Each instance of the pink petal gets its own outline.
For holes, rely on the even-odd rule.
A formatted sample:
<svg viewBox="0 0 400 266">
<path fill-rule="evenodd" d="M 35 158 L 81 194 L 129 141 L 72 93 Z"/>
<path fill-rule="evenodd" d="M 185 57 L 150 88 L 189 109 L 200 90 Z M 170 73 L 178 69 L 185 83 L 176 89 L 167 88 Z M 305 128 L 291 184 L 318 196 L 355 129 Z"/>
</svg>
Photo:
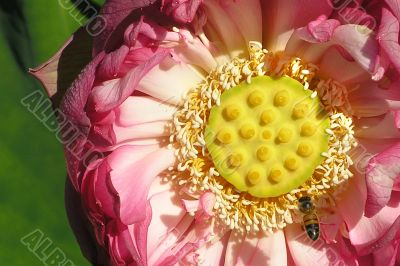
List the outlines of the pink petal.
<svg viewBox="0 0 400 266">
<path fill-rule="evenodd" d="M 294 224 L 286 227 L 285 230 L 285 235 L 287 240 L 287 244 L 294 261 L 298 266 L 325 265 L 357 265 L 356 261 L 356 257 L 349 252 L 342 240 L 335 244 L 327 244 L 321 239 L 314 241 L 310 240 L 299 224 Z"/>
<path fill-rule="evenodd" d="M 167 129 L 167 125 L 168 121 L 156 121 L 154 122 L 144 123 L 130 126 L 126 126 L 122 127 L 117 125 L 113 125 L 113 129 L 115 136 L 115 144 L 119 144 L 124 142 L 142 139 L 154 139 L 162 137 L 166 137 L 170 135 Z"/>
<path fill-rule="evenodd" d="M 184 44 L 173 47 L 173 55 L 177 55 L 175 59 L 178 63 L 180 59 L 185 63 L 191 65 L 197 66 L 201 68 L 207 72 L 207 73 L 213 70 L 217 67 L 217 62 L 211 53 L 209 49 L 199 38 L 195 36 L 190 32 L 186 30 L 181 29 L 179 32 L 181 36 L 181 42 Z"/>
<path fill-rule="evenodd" d="M 158 48 L 158 49 L 143 48 L 132 51 L 129 56 L 133 59 L 139 61 L 138 65 L 127 73 L 123 78 L 114 80 L 113 82 L 108 82 L 104 85 L 96 86 L 91 93 L 91 98 L 96 112 L 106 112 L 118 106 L 128 97 L 132 94 L 141 80 L 150 70 L 161 62 L 169 53 L 167 49 Z"/>
<path fill-rule="evenodd" d="M 329 19 L 325 16 L 319 16 L 316 20 L 312 21 L 305 27 L 298 30 L 297 29 L 297 33 L 302 39 L 312 43 L 321 43 L 330 41 L 332 37 L 334 32 L 339 25 L 340 27 L 340 22 L 333 19 Z"/>
<path fill-rule="evenodd" d="M 359 83 L 370 79 L 370 75 L 356 62 L 351 62 L 344 58 L 340 52 L 335 47 L 331 47 L 325 52 L 324 52 L 321 60 L 319 63 L 320 71 L 320 75 L 325 78 L 331 78 L 346 85 L 348 84 L 352 86 L 347 89 L 351 90 L 354 83 Z M 308 51 L 312 52 L 316 45 L 311 45 Z"/>
<path fill-rule="evenodd" d="M 178 265 L 180 266 L 193 265 L 202 265 L 223 266 L 225 263 L 225 256 L 228 242 L 230 234 L 228 231 L 223 237 L 219 239 L 217 238 L 213 241 L 204 245 L 199 249 L 196 252 L 188 254 Z"/>
<path fill-rule="evenodd" d="M 392 197 L 391 201 L 387 206 L 383 208 L 376 214 L 373 217 L 369 218 L 363 216 L 353 228 L 349 230 L 350 239 L 354 247 L 360 252 L 372 247 L 375 242 L 382 238 L 395 222 L 400 214 L 400 209 L 399 202 L 400 198 L 398 194 L 394 197 Z"/>
<path fill-rule="evenodd" d="M 262 1 L 263 11 L 263 32 L 264 46 L 270 50 L 275 51 L 278 38 L 280 36 L 284 33 L 297 28 L 305 26 L 310 22 L 318 18 L 319 16 L 324 15 L 328 17 L 331 14 L 332 10 L 331 4 L 327 1 L 311 0 L 303 0 L 295 2 L 291 0 L 273 0 L 271 1 Z"/>
<path fill-rule="evenodd" d="M 394 245 L 389 245 L 375 252 L 374 253 L 374 264 L 377 265 L 382 265 L 393 266 L 397 265 L 396 263 L 396 259 L 398 252 L 399 248 L 399 244 L 392 244 Z"/>
<path fill-rule="evenodd" d="M 115 124 L 122 127 L 145 123 L 153 122 L 158 121 L 168 121 L 172 119 L 172 115 L 176 112 L 176 107 L 169 105 L 165 103 L 161 102 L 154 98 L 146 96 L 130 96 L 117 108 L 116 112 L 117 112 Z"/>
<path fill-rule="evenodd" d="M 375 125 L 373 125 L 363 128 L 359 128 L 355 133 L 356 137 L 361 138 L 367 138 L 374 139 L 372 138 L 383 139 L 396 139 L 400 138 L 400 132 L 395 123 L 394 113 L 392 112 L 388 112 L 383 118 L 376 121 Z M 370 102 L 373 99 L 369 99 Z M 373 107 L 373 105 L 370 106 Z"/>
<path fill-rule="evenodd" d="M 175 160 L 174 152 L 172 150 L 164 149 L 160 149 L 158 150 L 143 156 L 141 153 L 142 147 L 124 147 L 117 150 L 110 156 L 109 163 L 111 169 L 110 176 L 110 180 L 115 190 L 118 194 L 119 200 L 119 215 L 122 222 L 127 225 L 143 220 L 146 217 L 144 211 L 148 192 L 151 184 L 156 176 L 170 166 L 172 166 Z M 138 157 L 140 153 L 141 158 L 135 162 L 134 159 Z"/>
<path fill-rule="evenodd" d="M 176 21 L 180 23 L 188 23 L 192 22 L 200 5 L 203 1 L 203 0 L 164 0 L 162 1 L 161 10 L 164 12 L 169 16 L 170 16 Z"/>
<path fill-rule="evenodd" d="M 262 11 L 261 4 L 259 0 L 243 0 L 233 1 L 227 0 L 229 1 L 223 1 L 222 4 L 223 7 L 226 11 L 231 19 L 235 24 L 239 30 L 244 39 L 246 43 L 253 41 L 262 42 Z"/>
<path fill-rule="evenodd" d="M 172 227 L 172 222 L 171 226 L 167 226 L 166 234 L 160 236 L 159 242 L 151 251 L 149 248 L 148 260 L 150 265 L 157 265 L 168 257 L 174 254 L 182 248 L 183 248 L 187 241 L 184 241 L 185 235 L 193 223 L 193 219 L 194 218 L 187 214 L 181 218 L 176 225 Z M 160 219 L 164 218 L 171 218 L 167 216 L 162 217 L 161 215 Z"/>
<path fill-rule="evenodd" d="M 349 182 L 347 190 L 342 194 L 340 198 L 337 202 L 337 210 L 341 215 L 346 224 L 349 231 L 353 230 L 362 217 L 363 217 L 366 198 L 367 194 L 364 176 L 356 172 L 354 176 Z"/>
<path fill-rule="evenodd" d="M 138 9 L 147 7 L 153 4 L 156 0 L 140 0 L 136 1 L 126 0 L 108 0 L 104 5 L 97 19 L 98 23 L 102 24 L 102 31 L 95 35 L 94 42 L 94 54 L 97 54 L 104 50 L 113 50 L 120 45 L 120 39 L 114 37 L 119 33 L 122 35 L 122 32 L 117 32 L 118 26 L 127 16 Z"/>
<path fill-rule="evenodd" d="M 150 202 L 153 210 L 153 214 L 148 233 L 148 243 L 147 241 L 148 257 L 150 258 L 160 245 L 167 243 L 172 240 L 171 236 L 169 234 L 173 233 L 173 232 L 181 221 L 186 213 L 180 205 L 176 194 L 172 191 L 164 191 L 152 196 Z"/>
<path fill-rule="evenodd" d="M 400 20 L 400 6 L 398 0 L 385 0 L 385 1 L 391 9 L 391 10 L 396 17 Z"/>
<path fill-rule="evenodd" d="M 395 179 L 400 175 L 400 166 L 399 162 L 400 156 L 400 143 L 399 143 L 377 155 L 370 160 L 366 171 L 367 197 L 366 208 L 365 212 L 368 217 L 371 217 L 379 212 L 389 202 Z"/>
<path fill-rule="evenodd" d="M 266 265 L 264 264 L 273 265 L 287 265 L 287 254 L 284 234 L 282 230 L 278 230 L 273 234 L 268 234 L 261 232 L 253 236 L 249 235 L 244 237 L 243 235 L 231 233 L 226 252 L 225 265 Z"/>
<path fill-rule="evenodd" d="M 187 65 L 174 62 L 171 58 L 165 58 L 165 60 L 151 70 L 139 83 L 138 90 L 147 94 L 161 101 L 176 105 L 181 103 L 183 96 L 185 96 L 189 90 L 194 88 L 202 81 L 202 77 Z"/>
<path fill-rule="evenodd" d="M 333 35 L 332 42 L 344 48 L 363 68 L 373 74 L 375 67 L 375 60 L 378 54 L 378 47 L 372 31 L 365 27 L 354 25 L 344 25 L 337 27 Z"/>
<path fill-rule="evenodd" d="M 383 50 L 386 54 L 395 67 L 396 67 L 397 71 L 400 71 L 400 56 L 399 33 L 399 20 L 389 11 L 385 7 L 382 10 L 382 20 L 380 25 L 379 32 L 377 38 Z M 399 5 L 397 2 L 397 9 Z"/>
<path fill-rule="evenodd" d="M 247 45 L 234 21 L 229 15 L 219 1 L 210 0 L 206 0 L 204 4 L 205 9 L 207 17 L 207 22 L 206 27 L 212 27 L 215 31 L 222 42 L 218 46 L 226 47 L 228 53 L 231 57 L 235 57 L 242 53 L 247 51 Z M 207 37 L 209 37 L 211 42 L 215 42 L 216 41 L 212 36 L 207 34 Z"/>
</svg>

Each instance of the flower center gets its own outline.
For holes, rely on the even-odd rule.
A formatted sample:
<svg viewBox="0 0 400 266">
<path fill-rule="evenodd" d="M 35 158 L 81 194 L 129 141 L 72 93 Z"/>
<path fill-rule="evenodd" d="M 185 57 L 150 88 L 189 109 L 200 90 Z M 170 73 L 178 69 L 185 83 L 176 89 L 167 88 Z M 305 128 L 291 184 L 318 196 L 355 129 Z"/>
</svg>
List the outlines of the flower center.
<svg viewBox="0 0 400 266">
<path fill-rule="evenodd" d="M 278 52 L 272 53 L 262 48 L 261 43 L 249 42 L 249 58 L 235 58 L 210 72 L 204 81 L 188 93 L 181 107 L 176 111 L 170 125 L 170 148 L 174 148 L 178 164 L 170 169 L 168 179 L 177 185 L 180 192 L 185 193 L 194 198 L 199 198 L 206 191 L 212 192 L 216 198 L 214 209 L 214 221 L 239 232 L 260 230 L 272 232 L 277 229 L 282 229 L 288 224 L 302 222 L 299 206 L 299 199 L 310 198 L 317 210 L 329 206 L 334 206 L 332 198 L 342 191 L 347 181 L 352 175 L 349 169 L 353 163 L 348 153 L 356 145 L 346 87 L 335 80 L 318 77 L 318 66 L 311 64 L 303 63 L 300 58 L 291 57 Z"/>
<path fill-rule="evenodd" d="M 220 98 L 220 105 L 211 109 L 205 133 L 205 140 L 207 148 L 220 175 L 241 192 L 247 192 L 253 196 L 262 198 L 279 196 L 285 194 L 298 187 L 311 177 L 316 167 L 321 164 L 324 159 L 321 153 L 328 150 L 329 135 L 325 132 L 330 126 L 329 117 L 318 99 L 312 91 L 304 89 L 301 83 L 289 77 L 283 77 L 275 79 L 264 76 L 251 78 L 251 84 L 245 82 L 223 93 Z"/>
</svg>

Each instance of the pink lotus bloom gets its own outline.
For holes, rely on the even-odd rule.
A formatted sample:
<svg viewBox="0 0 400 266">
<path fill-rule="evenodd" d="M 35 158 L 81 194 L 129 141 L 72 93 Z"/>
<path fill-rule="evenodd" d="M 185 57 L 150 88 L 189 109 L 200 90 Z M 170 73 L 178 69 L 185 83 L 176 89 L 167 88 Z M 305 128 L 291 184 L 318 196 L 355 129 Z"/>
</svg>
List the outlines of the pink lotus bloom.
<svg viewBox="0 0 400 266">
<path fill-rule="evenodd" d="M 344 1 L 310 0 L 151 0 L 107 0 L 100 14 L 107 25 L 101 35 L 93 37 L 91 60 L 65 93 L 60 105 L 60 118 L 70 183 L 67 187 L 67 206 L 72 224 L 85 256 L 97 265 L 395 265 L 400 263 L 400 91 L 399 0 L 362 0 Z M 82 29 L 74 35 L 57 55 L 32 73 L 40 79 L 55 102 L 67 77 L 68 62 L 85 58 L 81 48 L 91 44 Z"/>
</svg>

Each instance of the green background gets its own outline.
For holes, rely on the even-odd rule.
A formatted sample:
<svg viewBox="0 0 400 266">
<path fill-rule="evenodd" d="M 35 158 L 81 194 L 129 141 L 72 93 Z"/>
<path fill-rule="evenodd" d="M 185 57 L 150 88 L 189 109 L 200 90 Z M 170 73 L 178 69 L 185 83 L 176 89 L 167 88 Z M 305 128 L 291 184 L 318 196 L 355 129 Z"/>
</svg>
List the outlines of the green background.
<svg viewBox="0 0 400 266">
<path fill-rule="evenodd" d="M 41 64 L 54 54 L 68 38 L 80 25 L 69 12 L 60 6 L 59 1 L 65 4 L 66 0 L 0 0 L 0 86 L 1 90 L 0 113 L 0 226 L 1 230 L 0 245 L 0 265 L 43 265 L 43 263 L 20 242 L 21 238 L 37 229 L 41 230 L 45 236 L 53 241 L 52 248 L 59 247 L 75 265 L 89 265 L 82 255 L 68 224 L 64 206 L 64 198 L 65 166 L 61 144 L 56 139 L 53 133 L 49 132 L 43 124 L 20 103 L 21 99 L 36 90 L 42 90 L 39 83 L 27 74 L 27 69 Z M 102 4 L 103 0 L 89 1 L 98 8 Z M 79 6 L 75 9 L 74 14 L 80 13 Z M 81 14 L 84 18 L 89 15 Z"/>
</svg>

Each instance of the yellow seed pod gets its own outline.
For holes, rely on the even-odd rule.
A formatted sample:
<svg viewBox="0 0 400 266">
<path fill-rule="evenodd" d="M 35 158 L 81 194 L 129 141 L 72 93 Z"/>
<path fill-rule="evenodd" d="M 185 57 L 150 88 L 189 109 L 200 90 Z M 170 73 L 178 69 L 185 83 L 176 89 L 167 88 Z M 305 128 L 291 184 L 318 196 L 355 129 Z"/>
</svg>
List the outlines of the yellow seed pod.
<svg viewBox="0 0 400 266">
<path fill-rule="evenodd" d="M 250 139 L 255 136 L 256 132 L 255 127 L 253 125 L 249 124 L 244 124 L 240 129 L 239 133 L 242 138 L 246 139 Z"/>
<path fill-rule="evenodd" d="M 279 131 L 278 135 L 278 139 L 280 143 L 288 143 L 292 139 L 293 133 L 291 129 L 287 128 L 283 128 Z"/>
<path fill-rule="evenodd" d="M 259 147 L 257 150 L 256 154 L 259 161 L 263 162 L 269 159 L 270 157 L 270 150 L 267 146 L 263 145 L 264 146 Z"/>
<path fill-rule="evenodd" d="M 224 108 L 223 114 L 225 118 L 225 119 L 229 121 L 234 120 L 239 118 L 241 114 L 241 108 L 236 104 L 232 104 Z"/>
<path fill-rule="evenodd" d="M 309 122 L 306 122 L 302 125 L 301 130 L 301 135 L 304 136 L 309 137 L 314 135 L 317 129 L 315 125 L 313 123 Z"/>
<path fill-rule="evenodd" d="M 269 124 L 274 121 L 276 116 L 275 115 L 273 110 L 272 109 L 268 109 L 268 110 L 263 111 L 260 118 L 262 124 L 266 125 Z"/>
<path fill-rule="evenodd" d="M 310 144 L 305 142 L 301 142 L 298 147 L 297 152 L 300 156 L 304 157 L 308 157 L 313 153 L 313 149 L 311 145 Z"/>
<path fill-rule="evenodd" d="M 258 90 L 256 90 L 249 94 L 247 101 L 248 101 L 248 105 L 253 108 L 262 104 L 264 100 L 264 96 L 262 92 Z"/>
<path fill-rule="evenodd" d="M 229 144 L 233 142 L 233 137 L 234 133 L 233 131 L 226 128 L 224 128 L 220 130 L 217 135 L 217 140 L 223 144 Z"/>
<path fill-rule="evenodd" d="M 282 107 L 288 104 L 289 100 L 290 100 L 290 96 L 288 91 L 286 90 L 282 90 L 277 93 L 276 94 L 274 98 L 274 105 L 278 107 Z"/>
</svg>

